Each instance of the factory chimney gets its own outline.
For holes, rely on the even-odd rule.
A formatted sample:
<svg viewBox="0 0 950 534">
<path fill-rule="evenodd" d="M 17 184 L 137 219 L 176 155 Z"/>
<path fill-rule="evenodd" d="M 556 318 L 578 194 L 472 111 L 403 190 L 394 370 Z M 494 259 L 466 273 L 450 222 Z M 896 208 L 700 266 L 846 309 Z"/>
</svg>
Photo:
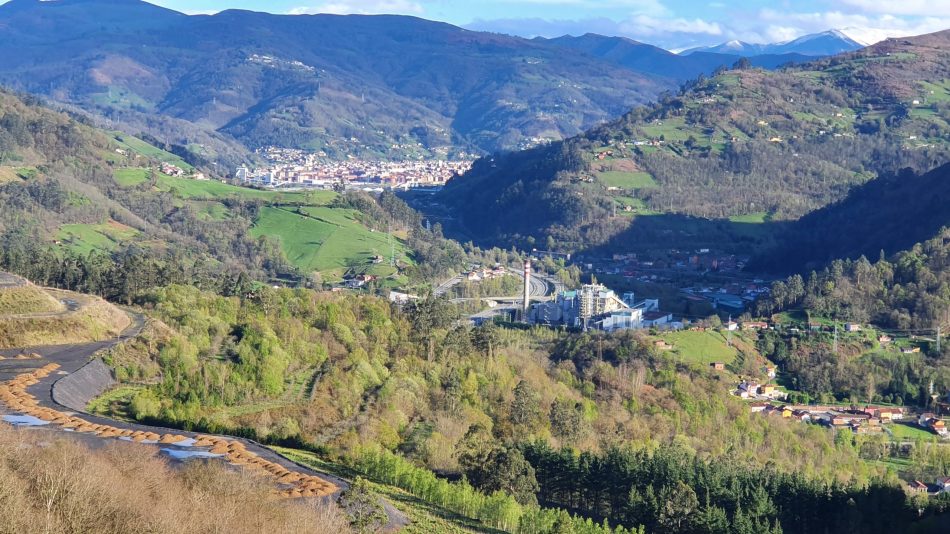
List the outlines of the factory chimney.
<svg viewBox="0 0 950 534">
<path fill-rule="evenodd" d="M 524 266 L 524 284 L 523 297 L 522 320 L 527 323 L 530 309 L 530 294 L 531 272 L 531 262 L 530 259 L 525 261 Z"/>
</svg>

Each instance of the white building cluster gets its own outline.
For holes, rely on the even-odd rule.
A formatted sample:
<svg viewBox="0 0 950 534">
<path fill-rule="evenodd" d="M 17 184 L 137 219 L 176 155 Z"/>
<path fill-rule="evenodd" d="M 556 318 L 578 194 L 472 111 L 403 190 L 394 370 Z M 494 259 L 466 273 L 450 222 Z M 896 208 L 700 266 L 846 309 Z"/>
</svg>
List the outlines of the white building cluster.
<svg viewBox="0 0 950 534">
<path fill-rule="evenodd" d="M 649 299 L 636 302 L 633 293 L 625 293 L 621 299 L 616 293 L 602 285 L 584 285 L 580 289 L 561 292 L 554 301 L 535 304 L 531 310 L 529 321 L 533 323 L 587 329 L 597 329 L 609 332 L 620 330 L 654 328 L 652 327 L 671 329 L 680 326 L 673 322 L 672 314 L 659 311 L 659 300 Z"/>
<path fill-rule="evenodd" d="M 396 188 L 431 187 L 444 185 L 449 179 L 467 172 L 472 167 L 472 160 L 449 161 L 443 160 L 401 161 L 371 161 L 352 158 L 340 161 L 333 161 L 316 154 L 292 149 L 268 148 L 257 151 L 269 161 L 269 166 L 257 169 L 241 167 L 236 170 L 235 177 L 241 183 L 271 187 L 288 186 L 330 188 L 335 186 L 391 189 Z"/>
</svg>

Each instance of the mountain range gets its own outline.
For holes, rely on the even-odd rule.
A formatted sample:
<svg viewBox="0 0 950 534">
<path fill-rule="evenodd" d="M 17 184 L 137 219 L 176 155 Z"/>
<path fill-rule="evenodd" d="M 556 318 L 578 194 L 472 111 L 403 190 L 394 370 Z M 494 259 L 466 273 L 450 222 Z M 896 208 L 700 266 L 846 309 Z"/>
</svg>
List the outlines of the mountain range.
<svg viewBox="0 0 950 534">
<path fill-rule="evenodd" d="M 249 148 L 272 144 L 322 150 L 341 157 L 353 153 L 386 157 L 469 148 L 476 151 L 515 148 L 525 139 L 569 136 L 654 98 L 660 92 L 675 87 L 675 82 L 520 38 L 468 31 L 443 23 L 398 16 L 283 16 L 230 9 L 212 16 L 188 16 L 136 0 L 14 0 L 0 7 L 0 44 L 5 52 L 0 60 L 0 83 L 76 105 L 185 146 L 195 144 L 194 136 L 165 124 L 174 120 L 188 121 L 213 136 L 234 136 Z"/>
<path fill-rule="evenodd" d="M 285 16 L 236 10 L 192 17 L 137 0 L 13 0 L 0 6 L 0 83 L 17 90 L 38 94 L 106 119 L 106 125 L 148 135 L 197 163 L 214 161 L 232 165 L 251 156 L 248 150 L 268 144 L 313 149 L 340 158 L 350 155 L 378 158 L 460 155 L 521 148 L 574 135 L 647 102 L 693 78 L 733 64 L 740 55 L 697 52 L 682 57 L 635 41 L 591 35 L 542 40 L 471 31 L 447 24 L 400 16 Z M 790 48 L 788 53 L 758 55 L 752 63 L 769 68 L 806 58 Z"/>
<path fill-rule="evenodd" d="M 767 55 L 798 54 L 804 56 L 826 56 L 849 52 L 874 44 L 884 39 L 884 35 L 853 29 L 831 30 L 824 32 L 806 35 L 795 39 L 779 43 L 761 44 L 756 44 L 735 40 L 712 46 L 691 48 L 680 52 L 680 55 L 688 56 L 700 52 L 737 55 L 744 57 L 753 57 Z"/>
<path fill-rule="evenodd" d="M 745 56 L 727 51 L 698 51 L 688 54 L 675 54 L 661 48 L 620 37 L 610 37 L 594 34 L 586 34 L 578 37 L 566 36 L 550 39 L 536 38 L 534 42 L 541 42 L 574 51 L 578 51 L 633 71 L 649 73 L 679 81 L 689 81 L 700 75 L 708 75 L 720 68 L 732 65 Z M 815 58 L 804 54 L 791 51 L 781 53 L 756 55 L 750 59 L 753 65 L 768 69 L 772 69 L 786 64 L 806 61 Z"/>
</svg>

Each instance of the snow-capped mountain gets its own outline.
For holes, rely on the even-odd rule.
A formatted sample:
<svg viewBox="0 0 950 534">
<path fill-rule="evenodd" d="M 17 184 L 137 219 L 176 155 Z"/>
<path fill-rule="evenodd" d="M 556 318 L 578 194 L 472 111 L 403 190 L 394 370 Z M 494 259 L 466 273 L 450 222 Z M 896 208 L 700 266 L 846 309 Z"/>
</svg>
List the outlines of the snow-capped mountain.
<svg viewBox="0 0 950 534">
<path fill-rule="evenodd" d="M 749 43 L 735 40 L 712 46 L 690 48 L 679 53 L 683 55 L 687 55 L 697 52 L 706 52 L 737 55 L 749 57 L 776 54 L 799 54 L 807 56 L 827 56 L 855 50 L 881 41 L 889 37 L 900 36 L 891 31 L 868 28 L 847 28 L 831 30 L 803 36 L 795 39 L 779 43 L 763 44 Z"/>
</svg>

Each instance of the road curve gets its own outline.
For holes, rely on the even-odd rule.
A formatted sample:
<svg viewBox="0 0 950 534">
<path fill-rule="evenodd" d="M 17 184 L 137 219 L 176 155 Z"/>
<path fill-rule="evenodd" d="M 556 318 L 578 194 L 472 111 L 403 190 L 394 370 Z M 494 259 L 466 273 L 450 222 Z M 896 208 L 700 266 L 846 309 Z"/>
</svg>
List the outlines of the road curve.
<svg viewBox="0 0 950 534">
<path fill-rule="evenodd" d="M 145 319 L 141 314 L 131 313 L 132 323 L 115 339 L 93 343 L 71 345 L 30 347 L 0 350 L 0 383 L 7 384 L 26 374 L 54 365 L 59 366 L 56 371 L 37 379 L 25 391 L 37 401 L 39 407 L 76 415 L 93 425 L 107 425 L 117 429 L 162 434 L 171 432 L 191 439 L 205 436 L 239 442 L 251 453 L 266 461 L 303 475 L 317 477 L 335 486 L 337 491 L 323 499 L 334 499 L 349 486 L 346 481 L 297 463 L 252 440 L 228 436 L 215 436 L 205 433 L 197 433 L 162 427 L 137 424 L 84 413 L 83 407 L 64 399 L 63 390 L 69 387 L 73 376 L 97 360 L 93 359 L 95 355 L 139 335 L 144 327 Z M 387 530 L 397 530 L 408 524 L 408 518 L 387 502 L 383 501 L 390 521 Z M 94 447 L 110 440 L 90 434 L 60 430 L 63 434 L 82 441 Z M 194 452 L 194 448 L 177 446 L 173 444 L 152 444 L 165 450 Z M 23 415 L 9 409 L 0 401 L 0 415 Z M 98 396 L 103 391 L 83 391 L 79 398 Z M 32 355 L 30 359 L 23 359 L 23 354 Z M 60 428 L 49 424 L 50 429 Z"/>
</svg>

